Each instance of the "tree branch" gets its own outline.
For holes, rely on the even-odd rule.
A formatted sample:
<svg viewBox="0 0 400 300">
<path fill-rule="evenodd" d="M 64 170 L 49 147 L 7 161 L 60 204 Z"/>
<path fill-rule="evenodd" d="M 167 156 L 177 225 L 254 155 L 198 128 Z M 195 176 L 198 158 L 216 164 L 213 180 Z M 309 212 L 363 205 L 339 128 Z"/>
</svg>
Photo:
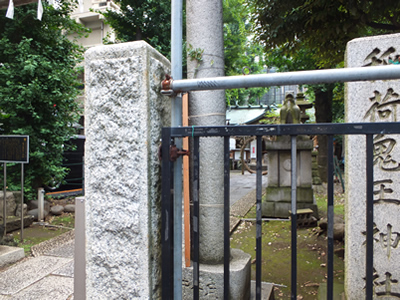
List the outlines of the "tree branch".
<svg viewBox="0 0 400 300">
<path fill-rule="evenodd" d="M 366 22 L 366 25 L 375 29 L 379 29 L 393 31 L 400 30 L 400 26 L 392 24 L 379 23 L 373 22 Z"/>
</svg>

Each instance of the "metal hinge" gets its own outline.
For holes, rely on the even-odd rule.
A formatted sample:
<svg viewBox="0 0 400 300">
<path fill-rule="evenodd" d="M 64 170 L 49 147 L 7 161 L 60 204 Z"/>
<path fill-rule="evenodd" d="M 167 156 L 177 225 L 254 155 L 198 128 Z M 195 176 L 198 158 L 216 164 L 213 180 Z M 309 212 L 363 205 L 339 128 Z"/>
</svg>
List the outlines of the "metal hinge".
<svg viewBox="0 0 400 300">
<path fill-rule="evenodd" d="M 181 150 L 176 147 L 176 145 L 171 145 L 170 148 L 170 160 L 171 162 L 175 162 L 178 158 L 180 156 L 184 155 L 188 155 L 190 154 L 189 150 Z M 161 161 L 162 158 L 162 145 L 159 146 L 158 156 Z"/>
<path fill-rule="evenodd" d="M 180 156 L 184 155 L 188 155 L 191 153 L 187 150 L 181 150 L 176 147 L 176 145 L 171 145 L 170 148 L 170 161 L 175 162 L 178 158 Z"/>
</svg>

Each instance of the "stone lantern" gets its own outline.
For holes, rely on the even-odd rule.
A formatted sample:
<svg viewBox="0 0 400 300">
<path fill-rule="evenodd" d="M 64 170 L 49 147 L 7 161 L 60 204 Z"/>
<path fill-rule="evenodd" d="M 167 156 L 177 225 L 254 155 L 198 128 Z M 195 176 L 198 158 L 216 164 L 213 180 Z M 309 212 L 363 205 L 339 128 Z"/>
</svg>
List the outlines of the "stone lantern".
<svg viewBox="0 0 400 300">
<path fill-rule="evenodd" d="M 307 115 L 305 111 L 313 107 L 313 104 L 306 100 L 304 94 L 305 93 L 298 93 L 296 97 L 296 103 L 298 107 L 299 105 L 300 111 L 300 117 L 301 123 L 305 123 L 308 119 L 309 121 L 309 116 Z"/>
<path fill-rule="evenodd" d="M 266 149 L 268 153 L 268 185 L 266 189 L 266 197 L 262 204 L 262 215 L 266 217 L 286 218 L 290 216 L 289 212 L 291 208 L 291 142 L 289 136 L 280 136 L 274 141 L 266 141 Z M 312 209 L 315 217 L 318 217 L 318 211 L 315 203 L 312 185 L 312 165 L 311 154 L 313 147 L 313 141 L 307 136 L 297 136 L 297 205 L 298 209 Z M 293 91 L 286 94 L 285 100 L 280 113 L 281 124 L 299 124 L 301 117 L 301 110 L 295 101 Z"/>
</svg>

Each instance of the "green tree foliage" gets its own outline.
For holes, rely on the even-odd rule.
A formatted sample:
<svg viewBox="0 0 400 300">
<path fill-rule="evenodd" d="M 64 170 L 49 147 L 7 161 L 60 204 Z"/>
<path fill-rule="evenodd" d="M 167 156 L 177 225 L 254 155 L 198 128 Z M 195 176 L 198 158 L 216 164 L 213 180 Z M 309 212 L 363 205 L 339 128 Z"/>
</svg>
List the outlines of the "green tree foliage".
<svg viewBox="0 0 400 300">
<path fill-rule="evenodd" d="M 306 85 L 308 99 L 314 104 L 316 121 L 318 123 L 327 123 L 340 121 L 343 119 L 344 109 L 343 86 L 342 82 L 335 84 Z M 287 56 L 284 47 L 277 47 L 268 52 L 267 59 L 272 65 L 278 66 L 279 71 L 291 71 L 317 69 L 318 65 L 315 59 L 314 52 L 305 47 L 300 49 L 296 52 L 293 52 L 292 56 Z M 318 136 L 319 148 L 318 161 L 321 181 L 327 182 L 327 141 L 325 136 Z"/>
<path fill-rule="evenodd" d="M 153 0 L 121 0 L 116 1 L 120 6 L 121 11 L 119 12 L 109 10 L 103 14 L 106 18 L 106 20 L 115 31 L 117 36 L 117 39 L 123 42 L 132 41 L 143 40 L 147 42 L 165 56 L 170 57 L 171 2 L 164 0 L 157 1 Z"/>
<path fill-rule="evenodd" d="M 258 74 L 266 71 L 266 65 L 264 59 L 264 54 L 263 47 L 258 43 L 253 40 L 253 27 L 249 21 L 250 15 L 250 8 L 244 0 L 224 0 L 223 20 L 224 24 L 224 43 L 225 65 L 225 74 L 228 76 L 248 74 Z M 263 96 L 267 90 L 266 88 L 251 88 L 247 89 L 238 89 L 226 90 L 226 98 L 228 106 L 236 103 L 240 105 L 247 103 L 250 104 L 257 104 L 257 100 Z"/>
<path fill-rule="evenodd" d="M 71 138 L 75 132 L 72 126 L 77 120 L 78 114 L 78 106 L 75 100 L 78 93 L 77 84 L 77 72 L 74 68 L 81 58 L 82 50 L 75 44 L 67 39 L 66 33 L 76 33 L 80 34 L 84 32 L 82 27 L 68 17 L 72 7 L 67 1 L 62 1 L 62 6 L 57 10 L 44 3 L 44 12 L 42 21 L 36 20 L 37 4 L 26 5 L 15 8 L 14 20 L 8 19 L 1 13 L 0 20 L 0 108 L 2 116 L 1 134 L 8 135 L 30 135 L 30 160 L 25 169 L 25 189 L 29 197 L 34 197 L 36 193 L 36 188 L 51 181 L 61 181 L 64 177 L 67 170 L 62 167 L 62 156 L 65 149 L 65 142 Z M 20 184 L 19 169 L 16 175 L 8 171 L 8 185 Z"/>
<path fill-rule="evenodd" d="M 119 0 L 121 12 L 109 11 L 103 13 L 107 21 L 116 32 L 118 40 L 124 42 L 129 41 L 142 40 L 146 41 L 167 57 L 170 57 L 170 37 L 171 19 L 170 1 L 166 1 L 142 0 L 138 1 L 130 0 Z M 262 72 L 264 68 L 263 53 L 263 47 L 252 41 L 252 27 L 249 21 L 250 11 L 244 0 L 224 0 L 224 17 L 225 51 L 225 71 L 226 75 L 242 75 L 242 71 L 243 67 L 249 67 L 251 74 L 256 74 Z M 231 90 L 227 91 L 227 101 L 238 102 L 240 105 L 247 101 L 252 104 L 265 93 L 265 88 L 256 88 L 255 89 L 239 90 Z M 193 58 L 192 54 L 201 52 L 201 49 L 190 49 L 191 45 L 184 44 L 188 55 Z M 186 53 L 184 53 L 183 64 L 185 65 L 186 57 Z"/>
<path fill-rule="evenodd" d="M 254 12 L 253 17 L 259 40 L 265 44 L 267 50 L 277 47 L 283 47 L 287 55 L 292 55 L 304 47 L 312 50 L 312 55 L 319 67 L 334 67 L 343 60 L 346 43 L 351 39 L 363 36 L 387 33 L 400 32 L 400 2 L 396 0 L 380 1 L 354 1 L 332 0 L 289 0 L 285 1 L 273 0 L 266 2 L 262 0 L 252 0 Z"/>
<path fill-rule="evenodd" d="M 343 112 L 343 83 L 339 83 L 335 84 L 305 85 L 308 98 L 314 103 L 316 110 L 316 121 L 320 123 L 324 123 L 336 121 L 336 118 L 340 118 L 339 114 Z M 268 52 L 266 58 L 270 64 L 275 66 L 282 72 L 318 69 L 318 64 L 313 55 L 314 53 L 307 48 L 300 49 L 291 56 L 287 56 L 284 47 L 277 47 Z M 335 102 L 333 106 L 332 99 Z"/>
<path fill-rule="evenodd" d="M 313 68 L 308 64 L 303 65 L 308 69 L 334 68 L 343 62 L 346 45 L 351 39 L 363 36 L 397 32 L 400 30 L 400 2 L 393 0 L 383 2 L 377 1 L 312 0 L 289 0 L 285 1 L 271 0 L 266 3 L 264 0 L 250 0 L 253 8 L 253 21 L 255 25 L 257 38 L 264 44 L 267 52 L 278 47 L 284 56 L 289 57 L 295 62 L 302 50 L 308 55 L 308 62 L 313 62 Z M 332 108 L 340 110 L 342 106 L 331 105 L 335 90 L 340 96 L 341 86 L 326 85 L 315 85 L 310 87 L 315 94 L 316 122 L 332 122 Z M 320 175 L 322 180 L 326 182 L 326 172 L 322 169 L 326 164 L 326 144 L 321 136 L 320 141 L 319 155 Z"/>
</svg>

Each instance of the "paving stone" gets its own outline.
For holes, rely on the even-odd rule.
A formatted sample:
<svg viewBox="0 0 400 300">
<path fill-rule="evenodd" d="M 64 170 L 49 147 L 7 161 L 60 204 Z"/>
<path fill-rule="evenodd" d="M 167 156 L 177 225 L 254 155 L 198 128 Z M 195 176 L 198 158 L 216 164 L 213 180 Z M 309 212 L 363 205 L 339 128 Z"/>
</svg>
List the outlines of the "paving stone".
<svg viewBox="0 0 400 300">
<path fill-rule="evenodd" d="M 43 253 L 43 255 L 54 256 L 60 257 L 73 258 L 74 256 L 74 240 L 72 240 L 56 248 L 50 250 Z"/>
<path fill-rule="evenodd" d="M 68 299 L 73 294 L 74 282 L 73 278 L 65 277 L 53 276 L 49 276 L 44 278 L 25 289 L 12 296 L 12 300 L 24 300 L 28 299 L 33 300 L 64 300 Z"/>
<path fill-rule="evenodd" d="M 246 172 L 242 175 L 242 174 L 235 171 L 231 172 L 230 181 L 230 202 L 233 209 L 236 203 L 241 201 L 243 197 L 244 199 L 253 190 L 255 194 L 256 184 L 256 178 L 257 178 L 256 174 L 250 174 Z M 264 193 L 267 184 L 267 175 L 262 176 L 262 189 Z M 254 203 L 256 199 L 254 195 Z"/>
<path fill-rule="evenodd" d="M 62 267 L 53 272 L 52 275 L 56 275 L 70 277 L 74 278 L 74 261 L 72 258 L 71 261 Z"/>
<path fill-rule="evenodd" d="M 0 294 L 5 295 L 11 295 L 16 293 L 48 275 L 64 265 L 72 259 L 47 256 L 41 256 L 35 258 L 29 259 L 22 262 L 11 267 L 5 271 L 0 274 Z"/>
</svg>

